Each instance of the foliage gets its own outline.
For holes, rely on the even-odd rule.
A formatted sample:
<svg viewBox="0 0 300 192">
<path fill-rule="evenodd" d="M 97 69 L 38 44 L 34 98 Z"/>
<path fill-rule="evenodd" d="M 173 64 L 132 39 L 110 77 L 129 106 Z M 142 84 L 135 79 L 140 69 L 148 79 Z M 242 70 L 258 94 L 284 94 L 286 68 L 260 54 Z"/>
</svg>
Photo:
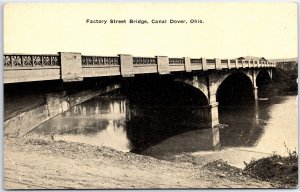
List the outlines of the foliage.
<svg viewBox="0 0 300 192">
<path fill-rule="evenodd" d="M 256 177 L 262 180 L 273 182 L 280 184 L 279 186 L 285 188 L 293 187 L 297 187 L 298 183 L 298 155 L 296 151 L 289 151 L 289 155 L 285 157 L 275 154 L 269 157 L 264 158 L 257 160 L 252 160 L 249 164 L 248 163 L 244 169 L 245 172 L 249 173 L 249 175 Z"/>
</svg>

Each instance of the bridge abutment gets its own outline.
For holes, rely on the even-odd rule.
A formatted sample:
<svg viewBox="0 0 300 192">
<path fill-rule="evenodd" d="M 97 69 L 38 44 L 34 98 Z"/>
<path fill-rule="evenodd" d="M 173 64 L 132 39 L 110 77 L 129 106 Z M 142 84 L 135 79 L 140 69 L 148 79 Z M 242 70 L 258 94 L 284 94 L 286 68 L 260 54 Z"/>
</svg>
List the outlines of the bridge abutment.
<svg viewBox="0 0 300 192">
<path fill-rule="evenodd" d="M 113 84 L 99 87 L 99 89 L 95 90 L 90 89 L 86 90 L 82 90 L 71 94 L 67 94 L 65 90 L 49 93 L 45 93 L 42 95 L 45 99 L 45 102 L 39 105 L 29 109 L 25 111 L 20 112 L 4 121 L 4 135 L 11 137 L 22 137 L 36 127 L 50 119 L 58 115 L 72 107 L 103 93 L 109 92 L 114 90 L 120 88 L 120 84 Z"/>
</svg>

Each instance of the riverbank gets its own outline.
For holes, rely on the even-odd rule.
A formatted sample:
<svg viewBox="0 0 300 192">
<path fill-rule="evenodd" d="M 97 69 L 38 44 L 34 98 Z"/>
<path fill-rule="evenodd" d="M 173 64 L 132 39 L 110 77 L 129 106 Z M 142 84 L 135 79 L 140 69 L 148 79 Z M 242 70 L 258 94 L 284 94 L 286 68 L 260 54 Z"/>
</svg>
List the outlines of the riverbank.
<svg viewBox="0 0 300 192">
<path fill-rule="evenodd" d="M 246 174 L 240 169 L 236 168 L 232 168 L 219 161 L 214 161 L 207 164 L 196 164 L 187 160 L 184 162 L 180 160 L 162 160 L 147 156 L 121 152 L 107 147 L 97 147 L 84 144 L 69 142 L 29 138 L 18 139 L 14 138 L 4 138 L 4 188 L 7 189 L 108 189 L 112 188 L 117 189 L 166 188 L 170 189 L 183 188 L 274 188 L 278 187 L 277 185 L 255 179 Z"/>
</svg>

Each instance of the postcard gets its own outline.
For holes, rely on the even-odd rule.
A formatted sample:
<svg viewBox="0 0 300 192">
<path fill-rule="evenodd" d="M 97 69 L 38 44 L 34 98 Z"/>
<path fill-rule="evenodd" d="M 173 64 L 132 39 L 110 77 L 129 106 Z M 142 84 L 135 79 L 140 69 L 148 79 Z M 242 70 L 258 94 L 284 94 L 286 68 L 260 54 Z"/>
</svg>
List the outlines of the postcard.
<svg viewBox="0 0 300 192">
<path fill-rule="evenodd" d="M 3 5 L 3 83 L 4 91 L 3 153 L 4 189 L 191 189 L 232 188 L 298 188 L 298 4 L 293 2 L 278 3 L 206 2 L 187 2 L 75 3 L 16 3 L 8 2 Z"/>
</svg>

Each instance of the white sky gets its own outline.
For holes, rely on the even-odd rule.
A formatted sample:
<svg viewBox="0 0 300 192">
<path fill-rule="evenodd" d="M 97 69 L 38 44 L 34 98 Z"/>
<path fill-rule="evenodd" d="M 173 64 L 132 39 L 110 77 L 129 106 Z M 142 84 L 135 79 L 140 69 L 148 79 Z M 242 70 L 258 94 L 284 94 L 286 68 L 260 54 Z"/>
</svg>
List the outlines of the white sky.
<svg viewBox="0 0 300 192">
<path fill-rule="evenodd" d="M 137 56 L 150 56 L 161 55 L 175 57 L 183 57 L 232 58 L 242 56 L 263 56 L 267 58 L 280 58 L 297 57 L 298 50 L 297 27 L 297 3 L 291 3 L 126 3 L 76 3 L 61 4 L 49 3 L 36 3 L 32 4 L 26 3 L 11 3 L 4 6 L 4 53 L 23 53 L 50 54 L 62 51 L 69 52 L 80 52 L 85 55 L 103 55 L 112 56 L 122 53 Z M 188 20 L 193 19 L 203 19 L 205 24 L 150 24 L 146 25 L 132 24 L 86 24 L 86 19 L 146 19 L 150 22 L 154 19 L 184 19 Z"/>
</svg>

